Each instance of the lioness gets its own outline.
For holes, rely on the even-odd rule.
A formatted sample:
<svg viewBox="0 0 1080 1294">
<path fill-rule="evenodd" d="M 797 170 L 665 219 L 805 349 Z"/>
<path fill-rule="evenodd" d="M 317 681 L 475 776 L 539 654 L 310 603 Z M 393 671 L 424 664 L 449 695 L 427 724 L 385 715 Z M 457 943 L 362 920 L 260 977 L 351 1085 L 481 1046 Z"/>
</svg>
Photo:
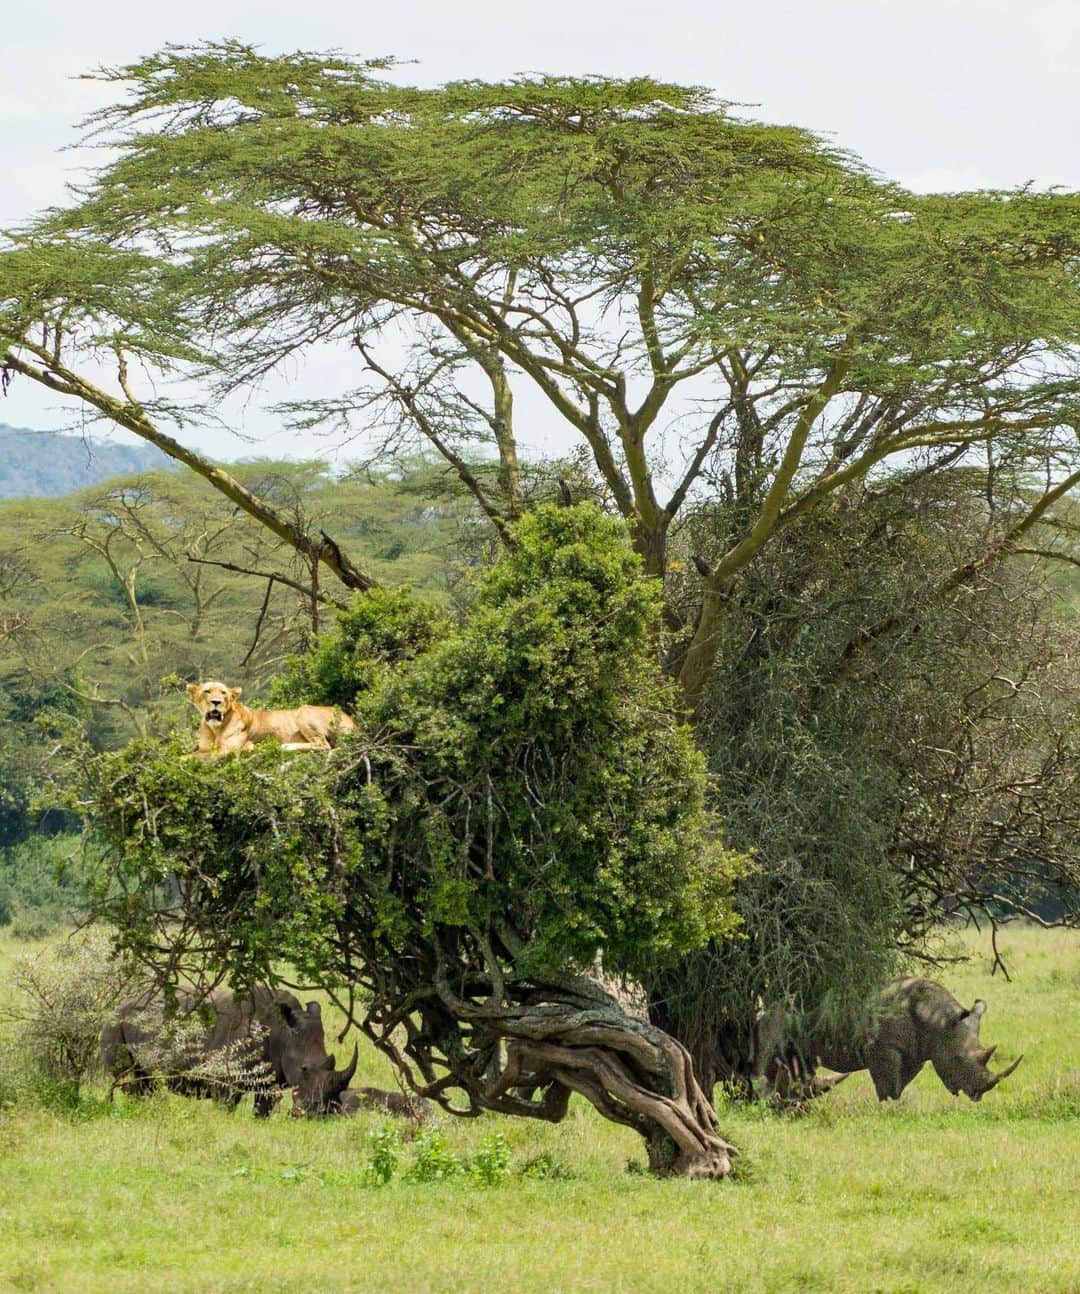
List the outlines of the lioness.
<svg viewBox="0 0 1080 1294">
<path fill-rule="evenodd" d="M 275 740 L 286 750 L 329 750 L 339 732 L 355 730 L 356 724 L 349 716 L 331 707 L 307 705 L 288 710 L 251 710 L 239 702 L 242 689 L 211 680 L 203 683 L 189 683 L 186 689 L 193 703 L 203 716 L 197 750 L 187 757 L 210 759 L 227 753 L 240 751 L 263 740 Z"/>
</svg>

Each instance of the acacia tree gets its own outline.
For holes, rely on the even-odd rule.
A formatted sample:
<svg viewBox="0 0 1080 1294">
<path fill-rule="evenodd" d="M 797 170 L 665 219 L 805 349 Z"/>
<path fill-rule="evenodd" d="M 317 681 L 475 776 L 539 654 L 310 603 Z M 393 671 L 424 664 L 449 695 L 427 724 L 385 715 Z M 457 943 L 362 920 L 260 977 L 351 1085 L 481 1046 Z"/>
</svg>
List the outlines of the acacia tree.
<svg viewBox="0 0 1080 1294">
<path fill-rule="evenodd" d="M 301 424 L 374 424 L 387 451 L 419 440 L 444 457 L 508 548 L 526 503 L 517 423 L 524 396 L 577 439 L 591 488 L 627 521 L 647 572 L 666 584 L 667 659 L 686 707 L 709 728 L 704 709 L 719 653 L 754 603 L 757 567 L 813 518 L 841 515 L 873 493 L 896 465 L 918 481 L 964 472 L 986 501 L 977 526 L 927 574 L 932 601 L 951 606 L 1021 549 L 1076 556 L 1059 506 L 1080 481 L 1077 259 L 1080 207 L 1077 195 L 1018 192 L 916 196 L 878 178 L 857 160 L 805 131 L 744 121 L 708 92 L 647 80 L 548 77 L 424 90 L 391 83 L 382 64 L 303 54 L 270 59 L 236 43 L 167 51 L 98 75 L 127 94 L 91 124 L 119 153 L 65 210 L 12 237 L 3 253 L 0 322 L 6 371 L 73 395 L 233 490 L 228 479 L 161 430 L 162 419 L 191 415 L 135 389 L 130 361 L 201 373 L 221 391 L 243 387 L 315 343 L 342 347 L 344 389 L 287 410 Z M 838 622 L 849 635 L 831 646 L 826 678 L 854 680 L 875 647 L 935 623 L 924 602 Z M 330 539 L 299 533 L 250 496 L 240 503 L 358 589 L 371 581 Z M 715 504 L 709 543 L 685 552 L 675 533 L 705 497 Z M 845 561 L 859 560 L 860 528 L 844 529 Z M 119 370 L 108 390 L 91 364 L 103 355 Z M 477 448 L 493 455 L 495 473 L 476 469 Z"/>
<path fill-rule="evenodd" d="M 297 661 L 291 686 L 305 696 L 349 705 L 361 728 L 330 761 L 286 760 L 275 750 L 204 766 L 148 742 L 91 760 L 83 782 L 97 834 L 108 854 L 97 888 L 98 911 L 116 922 L 121 944 L 167 977 L 231 975 L 235 983 L 273 979 L 282 958 L 319 983 L 347 987 L 352 1018 L 356 992 L 369 995 L 361 1025 L 418 1093 L 461 1115 L 490 1110 L 553 1121 L 564 1118 L 570 1093 L 579 1092 L 605 1116 L 642 1134 L 655 1172 L 714 1177 L 728 1175 L 734 1150 L 715 1131 L 715 1116 L 683 1046 L 653 1025 L 629 1016 L 588 971 L 599 946 L 609 973 L 637 975 L 731 931 L 730 882 L 742 859 L 724 848 L 704 803 L 704 763 L 687 728 L 673 719 L 673 688 L 653 658 L 660 602 L 618 522 L 584 505 L 539 510 L 514 527 L 515 547 L 482 580 L 470 615 L 456 628 L 403 592 L 362 594 L 310 658 Z M 180 909 L 160 901 L 166 879 L 184 895 Z"/>
<path fill-rule="evenodd" d="M 151 404 L 128 385 L 125 355 L 173 363 L 206 355 L 212 335 L 215 367 L 225 386 L 245 385 L 315 341 L 348 346 L 357 372 L 352 388 L 294 411 L 307 421 L 363 415 L 423 438 L 449 461 L 503 537 L 522 504 L 514 396 L 527 384 L 582 441 L 608 500 L 628 519 L 650 574 L 665 574 L 670 530 L 696 487 L 707 482 L 729 501 L 729 535 L 702 569 L 699 602 L 678 658 L 686 702 L 696 707 L 711 669 L 726 599 L 765 543 L 800 516 L 897 455 L 924 454 L 929 471 L 952 465 L 973 448 L 1001 483 L 1038 468 L 1047 485 L 990 529 L 978 563 L 991 563 L 1022 540 L 1077 481 L 1078 199 L 1025 191 L 918 197 L 899 190 L 808 132 L 740 120 L 708 92 L 653 81 L 549 78 L 415 90 L 379 78 L 383 64 L 307 55 L 268 58 L 233 43 L 170 50 L 98 76 L 128 92 L 92 124 L 121 154 L 88 185 L 80 202 L 10 244 L 4 260 L 7 369 L 69 392 L 152 440 Z M 113 397 L 76 372 L 79 345 L 118 352 L 120 392 Z M 464 451 L 477 441 L 493 446 L 501 466 L 494 484 L 473 472 Z"/>
</svg>

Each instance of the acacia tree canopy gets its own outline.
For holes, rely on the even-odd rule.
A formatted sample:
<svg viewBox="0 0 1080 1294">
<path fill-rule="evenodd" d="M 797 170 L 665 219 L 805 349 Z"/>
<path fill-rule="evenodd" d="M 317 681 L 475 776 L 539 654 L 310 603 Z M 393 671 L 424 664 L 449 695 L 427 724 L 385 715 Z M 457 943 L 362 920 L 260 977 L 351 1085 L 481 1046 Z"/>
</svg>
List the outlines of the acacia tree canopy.
<svg viewBox="0 0 1080 1294">
<path fill-rule="evenodd" d="M 1015 552 L 1076 558 L 1075 530 L 1062 506 L 1079 482 L 1080 196 L 1026 191 L 915 196 L 881 179 L 851 156 L 804 131 L 746 121 L 709 92 L 649 80 L 547 77 L 422 89 L 392 83 L 384 65 L 310 54 L 272 58 L 235 43 L 175 49 L 99 74 L 123 96 L 91 124 L 119 152 L 70 204 L 9 239 L 0 253 L 0 333 L 5 371 L 69 393 L 182 458 L 354 589 L 372 581 L 328 536 L 304 534 L 160 430 L 161 420 L 195 415 L 135 390 L 126 359 L 206 378 L 208 396 L 247 385 L 314 344 L 342 346 L 344 389 L 286 410 L 299 423 L 362 424 L 387 452 L 417 441 L 435 449 L 466 486 L 509 548 L 527 501 L 519 453 L 520 396 L 527 388 L 580 443 L 579 478 L 627 522 L 648 573 L 664 578 L 670 666 L 705 733 L 718 653 L 758 618 L 759 567 L 773 551 L 858 508 L 899 464 L 906 482 L 962 479 L 977 515 L 927 572 L 934 599 L 957 601 Z M 849 636 L 825 642 L 813 689 L 855 677 L 874 645 L 936 622 L 920 598 L 895 609 L 866 599 L 875 616 L 838 618 Z M 706 547 L 687 549 L 688 517 L 704 500 L 712 522 Z M 352 658 L 310 666 L 341 688 L 367 667 Z M 839 569 L 858 561 L 861 525 L 838 525 Z M 115 391 L 87 376 L 102 355 L 119 369 Z M 491 454 L 495 472 L 476 470 L 477 449 Z"/>
<path fill-rule="evenodd" d="M 982 560 L 997 560 L 1077 481 L 1080 197 L 1026 191 L 916 196 L 878 178 L 856 159 L 805 131 L 742 120 L 710 92 L 648 80 L 550 77 L 416 89 L 383 78 L 385 63 L 303 54 L 272 58 L 233 43 L 168 49 L 132 65 L 97 73 L 126 96 L 92 120 L 101 138 L 121 150 L 72 205 L 9 243 L 0 320 L 8 370 L 57 385 L 147 435 L 150 405 L 126 386 L 112 403 L 74 371 L 78 347 L 128 349 L 166 363 L 207 362 L 226 388 L 248 383 L 315 341 L 347 345 L 357 374 L 346 390 L 291 410 L 301 421 L 361 420 L 385 428 L 388 445 L 419 437 L 448 459 L 504 538 L 523 504 L 513 397 L 529 384 L 561 423 L 575 431 L 602 493 L 629 521 L 650 573 L 665 573 L 669 533 L 695 490 L 706 484 L 730 503 L 728 534 L 703 570 L 698 612 L 686 627 L 679 668 L 687 702 L 697 705 L 715 658 L 718 629 L 732 584 L 783 527 L 896 456 L 922 456 L 930 470 L 992 459 L 999 495 L 1011 480 L 1015 505 L 988 534 Z M 498 481 L 479 478 L 467 452 L 481 441 L 498 454 Z M 1030 493 L 1033 469 L 1050 484 Z"/>
<path fill-rule="evenodd" d="M 653 658 L 660 599 L 618 521 L 581 505 L 538 510 L 516 525 L 514 548 L 480 582 L 474 609 L 456 629 L 400 593 L 363 593 L 313 658 L 296 663 L 295 682 L 309 699 L 349 702 L 361 728 L 329 761 L 290 759 L 274 748 L 205 765 L 148 741 L 88 761 L 83 788 L 97 835 L 108 849 L 97 892 L 98 911 L 115 922 L 122 944 L 173 982 L 178 972 L 273 982 L 284 959 L 305 977 L 371 995 L 362 1026 L 418 1092 L 466 1115 L 486 1109 L 551 1120 L 562 1119 L 572 1090 L 645 1137 L 654 1169 L 690 1175 L 726 1176 L 733 1150 L 717 1136 L 712 1108 L 681 1045 L 646 1021 L 630 1018 L 588 971 L 599 950 L 607 972 L 637 974 L 733 932 L 730 886 L 744 859 L 724 846 L 705 802 L 704 759 L 674 715 L 673 687 Z M 166 881 L 184 897 L 178 910 L 161 901 Z"/>
</svg>

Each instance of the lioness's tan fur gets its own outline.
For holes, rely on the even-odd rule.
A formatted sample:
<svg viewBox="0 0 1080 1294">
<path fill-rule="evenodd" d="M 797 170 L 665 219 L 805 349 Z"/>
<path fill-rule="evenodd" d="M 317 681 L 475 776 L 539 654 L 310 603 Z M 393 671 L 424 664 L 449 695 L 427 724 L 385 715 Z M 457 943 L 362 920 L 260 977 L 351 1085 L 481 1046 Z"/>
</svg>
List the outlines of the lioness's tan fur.
<svg viewBox="0 0 1080 1294">
<path fill-rule="evenodd" d="M 187 684 L 187 692 L 202 716 L 197 749 L 190 757 L 209 759 L 245 749 L 261 741 L 275 740 L 286 750 L 329 750 L 341 732 L 355 730 L 356 724 L 349 716 L 331 707 L 307 705 L 287 710 L 255 710 L 247 708 L 239 700 L 242 690 L 211 680 L 203 683 Z"/>
</svg>

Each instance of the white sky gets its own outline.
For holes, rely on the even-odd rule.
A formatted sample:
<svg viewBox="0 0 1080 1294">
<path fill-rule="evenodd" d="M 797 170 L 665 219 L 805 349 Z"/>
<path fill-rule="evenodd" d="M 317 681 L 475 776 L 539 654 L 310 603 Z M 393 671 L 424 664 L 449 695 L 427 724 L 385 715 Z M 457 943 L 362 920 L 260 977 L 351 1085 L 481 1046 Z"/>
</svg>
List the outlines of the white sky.
<svg viewBox="0 0 1080 1294">
<path fill-rule="evenodd" d="M 828 135 L 887 176 L 918 190 L 1007 187 L 1024 183 L 1080 189 L 1080 0 L 623 0 L 380 0 L 378 4 L 316 0 L 189 0 L 177 5 L 145 0 L 0 0 L 4 52 L 0 67 L 0 227 L 20 222 L 42 206 L 63 201 L 65 183 L 79 175 L 80 153 L 58 151 L 75 140 L 74 123 L 100 102 L 101 87 L 73 79 L 95 65 L 126 63 L 165 44 L 234 37 L 260 44 L 267 53 L 335 48 L 364 57 L 391 54 L 418 62 L 403 73 L 416 83 L 433 84 L 462 77 L 497 79 L 525 71 L 641 75 L 712 87 L 723 97 L 749 105 L 744 115 L 795 123 Z M 0 405 L 0 422 L 45 429 L 71 422 L 48 393 L 19 381 Z M 252 402 L 227 413 L 274 454 L 328 453 L 326 441 L 274 432 L 274 419 Z M 252 444 L 210 429 L 184 434 L 189 443 L 223 458 L 253 452 Z M 260 393 L 265 403 L 313 389 L 327 357 Z"/>
</svg>

